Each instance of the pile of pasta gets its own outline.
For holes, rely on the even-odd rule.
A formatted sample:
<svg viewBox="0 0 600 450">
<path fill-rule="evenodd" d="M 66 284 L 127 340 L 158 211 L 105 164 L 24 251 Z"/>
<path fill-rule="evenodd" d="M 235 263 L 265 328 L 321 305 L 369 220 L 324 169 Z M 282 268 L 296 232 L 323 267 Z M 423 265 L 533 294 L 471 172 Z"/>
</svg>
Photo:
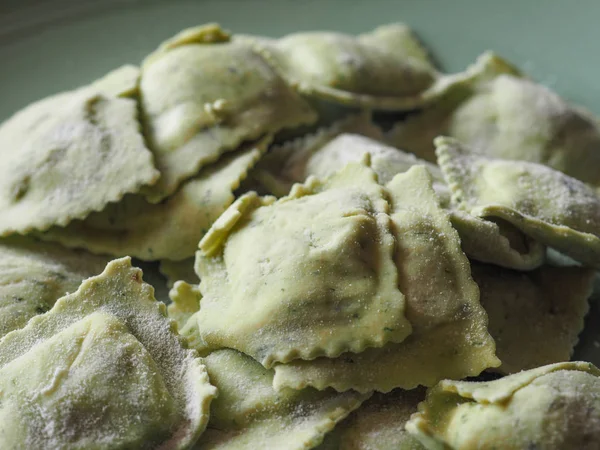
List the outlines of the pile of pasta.
<svg viewBox="0 0 600 450">
<path fill-rule="evenodd" d="M 567 102 L 490 51 L 459 74 L 442 73 L 407 25 L 393 24 L 356 36 L 332 32 L 302 32 L 275 39 L 226 32 L 215 23 L 187 29 L 165 42 L 139 66 L 125 66 L 88 85 L 41 100 L 20 111 L 0 126 L 0 448 L 291 449 L 591 449 L 600 447 L 600 371 L 589 362 L 570 361 L 589 308 L 600 263 L 600 120 Z M 154 287 L 144 281 L 138 263 L 160 270 L 171 288 L 168 301 L 156 301 Z"/>
</svg>

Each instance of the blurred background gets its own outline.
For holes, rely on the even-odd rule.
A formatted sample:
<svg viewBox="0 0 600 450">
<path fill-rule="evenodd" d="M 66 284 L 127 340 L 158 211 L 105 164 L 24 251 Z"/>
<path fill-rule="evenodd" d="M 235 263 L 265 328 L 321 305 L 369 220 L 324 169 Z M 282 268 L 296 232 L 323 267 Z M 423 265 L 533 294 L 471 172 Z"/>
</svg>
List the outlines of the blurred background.
<svg viewBox="0 0 600 450">
<path fill-rule="evenodd" d="M 163 40 L 185 27 L 215 20 L 233 31 L 278 36 L 297 30 L 328 29 L 353 33 L 365 31 L 384 23 L 403 21 L 414 27 L 445 71 L 460 71 L 485 49 L 493 49 L 566 97 L 589 108 L 600 114 L 600 60 L 598 56 L 600 0 L 506 0 L 502 1 L 478 0 L 176 0 L 0 0 L 0 121 L 28 103 L 46 95 L 85 83 L 124 63 L 137 63 Z"/>
</svg>

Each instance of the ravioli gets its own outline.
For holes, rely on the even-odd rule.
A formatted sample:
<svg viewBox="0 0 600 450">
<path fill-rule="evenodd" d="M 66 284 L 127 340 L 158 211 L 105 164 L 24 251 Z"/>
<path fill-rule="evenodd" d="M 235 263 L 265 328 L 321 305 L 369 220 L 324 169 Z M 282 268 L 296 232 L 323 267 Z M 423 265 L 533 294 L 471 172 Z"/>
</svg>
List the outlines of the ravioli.
<svg viewBox="0 0 600 450">
<path fill-rule="evenodd" d="M 289 195 L 275 202 L 272 198 L 262 199 L 251 193 L 240 198 L 216 222 L 201 242 L 195 268 L 201 279 L 202 306 L 197 316 L 201 337 L 209 350 L 224 347 L 234 348 L 251 356 L 269 369 L 275 362 L 287 362 L 293 359 L 311 359 L 321 355 L 336 356 L 345 351 L 359 352 L 368 347 L 380 347 L 389 342 L 401 342 L 411 333 L 411 327 L 405 317 L 405 298 L 398 288 L 398 275 L 393 259 L 394 244 L 385 190 L 376 182 L 376 173 L 362 164 L 351 164 L 326 182 L 311 178 L 303 185 L 297 184 Z"/>
<path fill-rule="evenodd" d="M 383 137 L 381 129 L 371 121 L 371 114 L 367 112 L 348 116 L 328 127 L 323 127 L 312 134 L 308 134 L 302 137 L 290 140 L 278 145 L 273 146 L 252 172 L 252 176 L 272 194 L 280 197 L 288 194 L 294 183 L 303 183 L 311 175 L 319 175 L 308 170 L 308 165 L 314 155 L 338 137 L 346 133 L 367 136 L 377 140 Z M 346 164 L 336 167 L 336 171 L 342 168 Z"/>
<path fill-rule="evenodd" d="M 471 260 L 493 264 L 502 267 L 519 270 L 532 270 L 542 265 L 546 258 L 546 247 L 534 239 L 530 238 L 509 222 L 502 219 L 490 217 L 484 219 L 456 209 L 449 209 L 452 224 L 460 236 L 462 249 Z"/>
<path fill-rule="evenodd" d="M 321 450 L 425 450 L 423 446 L 413 437 L 405 431 L 405 425 L 412 413 L 416 412 L 418 403 L 424 399 L 425 393 L 423 389 L 404 391 L 397 389 L 387 394 L 375 393 L 356 410 L 340 423 L 336 427 L 333 431 L 327 434 L 322 445 L 316 448 Z"/>
<path fill-rule="evenodd" d="M 448 133 L 482 153 L 494 158 L 523 160 L 547 165 L 572 177 L 596 186 L 600 186 L 600 176 L 597 169 L 600 165 L 600 121 L 589 112 L 568 104 L 556 94 L 545 87 L 530 80 L 507 75 L 502 75 L 480 87 L 480 92 L 464 104 L 453 114 Z"/>
<path fill-rule="evenodd" d="M 304 32 L 291 34 L 273 42 L 256 42 L 273 65 L 281 69 L 289 83 L 296 86 L 303 94 L 345 104 L 350 106 L 371 107 L 382 109 L 410 109 L 418 103 L 415 99 L 434 84 L 438 74 L 417 39 L 409 28 L 402 24 L 393 24 L 380 27 L 370 33 L 354 36 L 332 32 Z"/>
<path fill-rule="evenodd" d="M 228 34 L 214 25 L 186 29 L 163 46 L 143 64 L 140 85 L 142 116 L 149 144 L 162 177 L 157 183 L 144 191 L 149 202 L 156 203 L 173 193 L 184 180 L 194 176 L 206 165 L 215 161 L 223 154 L 236 149 L 245 141 L 257 139 L 264 134 L 272 134 L 282 129 L 316 121 L 316 115 L 309 106 L 248 44 L 231 40 Z"/>
<path fill-rule="evenodd" d="M 441 448 L 466 450 L 488 448 L 519 449 L 595 449 L 600 439 L 600 371 L 588 362 L 566 362 L 541 367 L 489 382 L 443 381 L 428 392 L 426 400 L 419 407 L 419 412 L 413 416 L 407 425 L 407 430 L 423 443 L 426 448 L 436 449 Z"/>
<path fill-rule="evenodd" d="M 284 168 L 282 172 L 291 181 L 287 185 L 291 187 L 292 182 L 302 182 L 312 175 L 323 179 L 331 176 L 351 162 L 359 162 L 363 160 L 366 154 L 370 154 L 371 168 L 377 173 L 379 184 L 386 184 L 397 174 L 407 171 L 411 167 L 417 165 L 425 165 L 434 179 L 434 188 L 440 197 L 449 203 L 449 192 L 439 168 L 435 165 L 417 158 L 413 155 L 386 145 L 376 140 L 362 135 L 351 133 L 343 133 L 321 146 L 315 146 L 304 161 L 294 153 Z"/>
<path fill-rule="evenodd" d="M 54 244 L 48 244 L 21 237 L 12 237 L 0 241 L 0 338 L 11 331 L 25 326 L 31 317 L 44 313 L 52 307 L 57 299 L 76 290 L 84 279 L 102 272 L 109 258 L 97 256 L 84 252 L 68 250 Z"/>
<path fill-rule="evenodd" d="M 103 211 L 90 215 L 86 220 L 74 222 L 64 228 L 53 228 L 40 235 L 42 239 L 56 241 L 68 247 L 84 248 L 96 253 L 106 253 L 118 256 L 128 255 L 144 260 L 154 260 L 167 259 L 179 261 L 193 256 L 200 240 L 219 216 L 234 200 L 233 192 L 246 176 L 248 171 L 265 151 L 271 138 L 267 137 L 257 142 L 250 143 L 202 170 L 200 174 L 185 183 L 178 192 L 159 204 L 150 204 L 143 195 L 133 195 L 125 197 L 121 202 L 109 205 Z"/>
<path fill-rule="evenodd" d="M 589 112 L 569 104 L 547 88 L 515 73 L 499 72 L 496 77 L 488 77 L 473 85 L 471 92 L 455 90 L 440 98 L 428 109 L 396 125 L 388 136 L 389 142 L 413 152 L 426 159 L 433 160 L 434 150 L 433 139 L 439 135 L 451 136 L 482 153 L 493 158 L 523 160 L 546 165 L 596 187 L 600 186 L 600 177 L 595 169 L 600 163 L 600 121 Z"/>
<path fill-rule="evenodd" d="M 475 216 L 500 218 L 511 223 L 532 238 L 569 256 L 586 265 L 600 268 L 600 199 L 592 189 L 583 183 L 546 166 L 529 162 L 494 159 L 470 152 L 454 138 L 436 138 L 438 161 L 452 192 L 453 201 L 460 208 Z"/>
<path fill-rule="evenodd" d="M 306 172 L 311 175 L 324 178 L 331 175 L 342 168 L 348 163 L 361 161 L 366 153 L 371 154 L 371 166 L 378 175 L 378 180 L 382 185 L 390 182 L 396 174 L 404 172 L 416 165 L 424 165 L 436 181 L 444 182 L 441 172 L 437 166 L 417 158 L 413 155 L 394 148 L 370 138 L 353 134 L 342 134 L 314 153 L 307 163 Z"/>
<path fill-rule="evenodd" d="M 102 274 L 84 281 L 77 291 L 58 300 L 48 313 L 31 319 L 26 327 L 9 333 L 0 340 L 0 445 L 4 448 L 168 448 L 186 449 L 196 441 L 206 426 L 210 403 L 217 391 L 209 382 L 205 366 L 193 351 L 184 349 L 166 316 L 165 305 L 154 300 L 152 287 L 142 282 L 140 269 L 132 268 L 129 257 L 109 262 Z"/>
<path fill-rule="evenodd" d="M 523 76 L 519 70 L 510 63 L 492 52 L 485 52 L 477 58 L 476 62 L 467 69 L 464 77 L 448 78 L 448 84 L 419 111 L 396 123 L 386 135 L 386 140 L 390 145 L 413 153 L 418 157 L 431 162 L 436 162 L 435 147 L 433 142 L 436 137 L 442 135 L 448 135 L 453 136 L 454 126 L 458 121 L 454 119 L 461 107 L 469 102 L 476 102 L 481 94 L 482 86 L 486 86 L 493 80 L 504 75 L 515 77 Z M 482 118 L 477 118 L 478 124 Z"/>
<path fill-rule="evenodd" d="M 0 126 L 0 154 L 3 162 L 0 166 L 0 237 L 15 233 L 23 234 L 36 230 L 45 230 L 53 226 L 64 226 L 75 219 L 85 219 L 91 212 L 102 210 L 108 203 L 119 201 L 125 194 L 138 192 L 142 186 L 155 183 L 160 173 L 155 169 L 151 152 L 147 149 L 139 129 L 136 102 L 130 99 L 107 96 L 92 88 L 82 88 L 75 91 L 58 94 L 35 103 L 18 112 Z"/>
<path fill-rule="evenodd" d="M 558 267 L 544 266 L 534 271 L 525 273 L 507 270 L 488 265 L 472 264 L 473 277 L 479 286 L 481 294 L 481 303 L 488 313 L 489 321 L 489 331 L 496 343 L 496 352 L 503 364 L 495 370 L 505 374 L 513 373 L 552 363 L 567 361 L 571 358 L 579 334 L 583 329 L 585 316 L 588 310 L 588 300 L 593 292 L 594 270 L 577 267 Z"/>
<path fill-rule="evenodd" d="M 413 328 L 413 333 L 400 344 L 388 344 L 380 348 L 370 348 L 356 354 L 345 353 L 337 358 L 322 357 L 308 361 L 293 361 L 275 366 L 274 387 L 278 389 L 289 387 L 299 389 L 309 385 L 319 389 L 332 387 L 339 391 L 352 389 L 362 392 L 374 390 L 386 393 L 395 388 L 411 389 L 421 385 L 430 386 L 445 378 L 461 378 L 477 375 L 485 369 L 499 366 L 500 362 L 495 355 L 495 345 L 487 330 L 488 319 L 486 313 L 479 303 L 479 289 L 471 277 L 469 262 L 461 250 L 459 236 L 451 226 L 447 213 L 440 208 L 431 185 L 431 178 L 425 167 L 414 167 L 407 172 L 396 176 L 387 186 L 391 196 L 393 229 L 396 240 L 395 261 L 398 273 L 400 290 L 406 295 L 406 315 Z"/>
<path fill-rule="evenodd" d="M 334 428 L 336 424 L 357 408 L 371 394 L 325 392 L 308 389 L 300 391 L 290 390 L 283 392 L 275 392 L 272 387 L 273 372 L 266 369 L 251 358 L 234 350 L 224 349 L 209 354 L 205 359 L 210 378 L 219 390 L 219 397 L 211 403 L 210 419 L 207 430 L 194 448 L 198 450 L 225 449 L 230 450 L 253 449 L 310 449 L 319 445 L 325 434 Z"/>
</svg>

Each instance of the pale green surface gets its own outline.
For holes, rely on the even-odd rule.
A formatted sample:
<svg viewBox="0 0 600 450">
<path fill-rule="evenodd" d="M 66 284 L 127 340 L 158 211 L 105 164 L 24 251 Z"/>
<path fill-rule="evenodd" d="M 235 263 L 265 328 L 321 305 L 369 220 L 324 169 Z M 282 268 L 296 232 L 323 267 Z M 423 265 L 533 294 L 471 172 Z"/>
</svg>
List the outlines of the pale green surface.
<svg viewBox="0 0 600 450">
<path fill-rule="evenodd" d="M 339 391 L 353 389 L 363 392 L 374 390 L 387 393 L 394 388 L 412 389 L 420 385 L 431 386 L 443 378 L 459 379 L 477 375 L 487 368 L 499 366 L 500 362 L 495 356 L 495 345 L 487 331 L 487 315 L 479 303 L 479 291 L 471 277 L 467 259 L 460 249 L 458 234 L 451 227 L 448 216 L 439 206 L 431 185 L 431 178 L 425 168 L 418 166 L 398 175 L 387 185 L 392 205 L 391 217 L 396 244 L 394 259 L 398 272 L 398 286 L 406 298 L 406 315 L 413 328 L 413 333 L 401 344 L 389 344 L 380 348 L 370 348 L 355 354 L 348 352 L 336 358 L 318 358 L 308 361 L 297 360 L 275 366 L 274 387 L 300 389 L 306 386 L 313 386 L 317 388 L 332 387 Z"/>
<path fill-rule="evenodd" d="M 393 261 L 394 244 L 385 190 L 377 183 L 375 172 L 361 164 L 348 164 L 343 170 L 324 182 L 310 177 L 304 185 L 296 184 L 290 194 L 274 203 L 269 199 L 257 199 L 247 206 L 244 197 L 237 200 L 215 223 L 200 243 L 195 266 L 201 280 L 202 306 L 198 314 L 198 326 L 202 331 L 201 336 L 211 350 L 225 347 L 234 348 L 253 357 L 269 369 L 275 362 L 286 363 L 294 358 L 311 359 L 319 356 L 336 357 L 346 351 L 359 352 L 369 347 L 381 347 L 389 342 L 402 342 L 412 330 L 405 316 L 404 296 L 398 289 L 398 274 Z M 209 247 L 220 238 L 225 243 L 219 248 Z"/>
<path fill-rule="evenodd" d="M 428 391 L 426 401 L 419 405 L 419 413 L 412 416 L 405 428 L 429 449 L 461 450 L 504 449 L 508 450 L 533 449 L 545 450 L 596 449 L 600 435 L 600 382 L 598 369 L 586 362 L 552 364 L 486 383 L 447 380 Z"/>
<path fill-rule="evenodd" d="M 370 397 L 371 393 L 361 394 L 355 392 L 337 393 L 332 390 L 319 392 L 314 389 L 275 391 L 272 386 L 273 372 L 265 368 L 248 356 L 230 349 L 222 349 L 209 354 L 205 360 L 210 378 L 219 391 L 219 395 L 211 405 L 209 426 L 193 450 L 244 450 L 267 449 L 304 450 L 313 448 L 320 444 L 325 435 L 365 400 Z"/>
<path fill-rule="evenodd" d="M 206 426 L 210 401 L 217 395 L 216 389 L 209 383 L 204 365 L 194 352 L 184 349 L 172 322 L 166 319 L 166 307 L 154 299 L 152 286 L 142 282 L 142 271 L 131 266 L 130 257 L 110 261 L 101 275 L 86 279 L 77 291 L 59 299 L 48 313 L 32 318 L 24 328 L 10 332 L 0 340 L 0 390 L 2 397 L 0 408 L 0 447 L 13 449 L 36 448 L 86 449 L 146 448 L 185 449 L 196 441 Z"/>
<path fill-rule="evenodd" d="M 44 96 L 81 85 L 125 63 L 138 63 L 161 42 L 183 28 L 211 21 L 219 21 L 226 27 L 240 32 L 279 36 L 292 31 L 328 29 L 352 33 L 365 32 L 383 23 L 403 21 L 413 27 L 446 71 L 459 71 L 469 64 L 484 50 L 493 49 L 563 96 L 600 114 L 600 97 L 597 86 L 600 69 L 600 59 L 595 57 L 600 30 L 597 25 L 600 3 L 596 0 L 579 0 L 575 3 L 562 0 L 506 0 L 502 2 L 475 0 L 304 0 L 300 1 L 280 0 L 104 0 L 95 2 L 75 0 L 1 0 L 0 5 L 0 58 L 3 62 L 0 74 L 0 119 L 4 119 L 23 106 Z M 579 355 L 600 364 L 599 345 L 591 328 L 599 323 L 600 311 L 593 305 Z M 56 21 L 64 9 L 66 18 Z M 81 12 L 85 8 L 91 9 L 92 13 Z M 98 5 L 89 8 L 89 2 Z"/>
<path fill-rule="evenodd" d="M 28 103 L 41 97 L 91 80 L 105 72 L 127 62 L 138 62 L 161 42 L 183 28 L 210 21 L 220 21 L 225 26 L 237 31 L 275 36 L 298 30 L 330 29 L 353 33 L 365 32 L 381 24 L 400 20 L 409 23 L 430 47 L 444 69 L 454 71 L 462 69 L 484 50 L 491 48 L 521 66 L 539 80 L 550 85 L 563 95 L 600 113 L 600 95 L 595 95 L 600 62 L 594 56 L 600 31 L 597 25 L 600 3 L 595 0 L 579 0 L 575 3 L 562 0 L 511 0 L 500 2 L 473 0 L 371 0 L 367 1 L 349 0 L 250 0 L 162 1 L 152 0 L 102 1 L 87 14 L 81 12 L 83 2 L 72 0 L 45 2 L 26 0 L 3 0 L 0 6 L 0 58 L 11 63 L 4 65 L 0 75 L 2 98 L 0 117 L 4 117 Z M 69 18 L 44 27 L 37 25 L 59 14 L 57 9 L 68 9 Z M 36 15 L 22 13 L 32 3 L 46 3 Z"/>
</svg>

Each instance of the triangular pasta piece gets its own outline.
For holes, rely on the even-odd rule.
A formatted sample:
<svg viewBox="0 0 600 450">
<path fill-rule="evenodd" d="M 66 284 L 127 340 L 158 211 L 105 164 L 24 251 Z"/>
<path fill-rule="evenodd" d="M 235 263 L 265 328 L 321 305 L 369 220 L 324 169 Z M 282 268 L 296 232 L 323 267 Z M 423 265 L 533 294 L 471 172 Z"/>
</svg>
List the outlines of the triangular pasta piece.
<svg viewBox="0 0 600 450">
<path fill-rule="evenodd" d="M 312 156 L 339 136 L 345 133 L 351 133 L 371 137 L 375 139 L 382 138 L 382 133 L 380 128 L 372 122 L 370 113 L 362 113 L 349 116 L 336 122 L 331 126 L 322 128 L 313 133 L 273 146 L 252 172 L 251 175 L 270 191 L 274 195 L 280 197 L 288 194 L 294 183 L 303 183 L 311 175 L 318 175 L 309 172 L 307 167 Z M 336 167 L 336 171 L 342 167 Z"/>
<path fill-rule="evenodd" d="M 216 222 L 201 242 L 195 268 L 201 279 L 202 305 L 197 317 L 201 336 L 208 348 L 235 348 L 251 356 L 268 368 L 277 362 L 286 362 L 296 358 L 309 359 L 323 355 L 336 356 L 345 351 L 359 352 L 368 347 L 379 347 L 388 342 L 402 342 L 412 329 L 405 317 L 405 298 L 398 288 L 397 272 L 393 260 L 394 241 L 391 230 L 386 191 L 377 183 L 375 172 L 362 164 L 352 164 L 325 182 L 312 178 L 303 185 L 296 184 L 290 195 L 274 202 L 272 198 L 262 199 L 251 193 L 239 199 Z"/>
<path fill-rule="evenodd" d="M 320 444 L 325 434 L 331 430 L 352 411 L 356 409 L 371 394 L 325 392 L 308 389 L 300 391 L 290 390 L 283 392 L 276 392 L 272 387 L 273 373 L 248 356 L 230 349 L 224 349 L 213 352 L 205 358 L 208 371 L 211 380 L 219 390 L 219 396 L 211 405 L 211 413 L 208 428 L 194 448 L 198 450 L 208 450 L 225 449 L 229 450 L 278 449 L 300 450 L 314 448 Z"/>
<path fill-rule="evenodd" d="M 171 322 L 166 318 L 165 304 L 155 301 L 152 287 L 142 282 L 141 270 L 131 267 L 129 257 L 109 262 L 101 275 L 85 280 L 76 292 L 58 300 L 49 312 L 31 319 L 26 327 L 9 333 L 0 340 L 0 447 L 13 448 L 25 445 L 30 448 L 187 448 L 196 441 L 206 426 L 210 401 L 216 396 L 216 389 L 210 385 L 204 364 L 192 350 L 184 350 Z"/>
<path fill-rule="evenodd" d="M 539 242 L 527 236 L 511 223 L 501 219 L 491 217 L 486 219 L 474 216 L 462 210 L 450 209 L 450 215 L 452 224 L 459 234 L 463 251 L 472 260 L 493 264 L 503 267 L 519 270 L 532 270 L 542 265 L 546 257 L 546 247 Z"/>
<path fill-rule="evenodd" d="M 508 270 L 488 265 L 472 264 L 473 277 L 480 287 L 481 303 L 488 313 L 489 321 L 489 330 L 496 343 L 496 352 L 503 364 L 495 370 L 504 373 L 513 373 L 543 365 L 569 360 L 584 324 L 584 318 L 588 310 L 588 300 L 592 292 L 595 271 L 579 267 L 558 267 L 544 266 L 534 271 L 525 273 Z"/>
<path fill-rule="evenodd" d="M 91 212 L 102 210 L 108 203 L 119 201 L 125 194 L 138 192 L 142 186 L 154 183 L 160 175 L 154 167 L 152 154 L 146 147 L 139 129 L 136 102 L 130 99 L 105 96 L 92 87 L 55 95 L 32 104 L 15 114 L 0 126 L 0 152 L 3 162 L 0 166 L 0 235 L 4 236 L 13 233 L 23 234 L 35 230 L 45 230 L 54 225 L 63 226 L 75 219 L 85 219 Z"/>
<path fill-rule="evenodd" d="M 451 449 L 466 449 L 499 448 L 515 450 L 526 449 L 594 449 L 600 439 L 600 371 L 590 363 L 580 362 L 566 362 L 533 369 L 490 382 L 467 382 L 443 381 L 428 392 L 426 400 L 419 405 L 419 410 L 407 424 L 407 430 L 428 448 Z"/>
<path fill-rule="evenodd" d="M 143 260 L 156 260 L 163 259 L 180 260 L 194 256 L 199 241 L 219 216 L 234 200 L 233 192 L 265 150 L 271 138 L 267 137 L 257 142 L 248 144 L 234 153 L 228 155 L 216 163 L 205 168 L 195 177 L 187 181 L 175 194 L 159 204 L 151 204 L 140 194 L 125 197 L 121 202 L 108 205 L 103 211 L 92 214 L 84 221 L 73 222 L 65 228 L 55 227 L 40 235 L 42 239 L 56 241 L 68 247 L 85 248 L 96 253 L 106 253 L 118 256 L 130 255 Z"/>
<path fill-rule="evenodd" d="M 417 406 L 425 397 L 424 389 L 417 389 L 410 391 L 405 391 L 398 389 L 386 394 L 376 393 L 336 426 L 334 430 L 327 434 L 323 442 L 316 450 L 422 450 L 426 449 L 415 438 L 406 432 L 405 425 L 413 413 L 417 411 Z"/>
<path fill-rule="evenodd" d="M 370 33 L 354 36 L 332 32 L 303 32 L 291 34 L 275 41 L 255 43 L 272 64 L 280 69 L 290 84 L 295 85 L 303 94 L 351 106 L 391 110 L 411 109 L 419 105 L 422 94 L 434 85 L 438 74 L 410 29 L 401 23 L 379 27 Z"/>
<path fill-rule="evenodd" d="M 316 121 L 316 116 L 310 107 L 248 44 L 231 40 L 228 34 L 213 24 L 185 30 L 166 43 L 143 64 L 140 85 L 142 115 L 149 144 L 154 153 L 156 164 L 161 173 L 160 181 L 145 190 L 149 202 L 156 203 L 174 192 L 182 181 L 196 175 L 204 166 L 217 160 L 223 153 L 234 150 L 245 141 L 256 139 L 265 134 L 272 134 L 282 129 Z"/>
<path fill-rule="evenodd" d="M 396 176 L 387 186 L 392 198 L 392 222 L 396 240 L 395 261 L 398 272 L 400 290 L 406 295 L 407 315 L 414 332 L 401 344 L 388 344 L 381 348 L 371 348 L 355 354 L 346 353 L 336 358 L 321 357 L 310 361 L 293 361 L 275 366 L 274 387 L 279 388 L 289 387 L 299 389 L 309 385 L 320 389 L 332 387 L 340 391 L 354 389 L 363 392 L 374 390 L 386 392 L 398 387 L 408 390 L 420 385 L 430 386 L 445 378 L 461 378 L 477 375 L 485 369 L 499 366 L 500 362 L 495 355 L 495 345 L 487 330 L 487 315 L 479 303 L 479 290 L 471 277 L 469 262 L 461 249 L 458 235 L 451 225 L 447 213 L 440 208 L 432 188 L 430 175 L 424 167 L 414 167 L 407 172 Z"/>
<path fill-rule="evenodd" d="M 478 94 L 463 104 L 454 114 L 448 129 L 448 135 L 456 138 L 480 152 L 494 158 L 524 160 L 547 165 L 581 181 L 600 187 L 600 176 L 597 169 L 600 165 L 600 120 L 587 111 L 570 105 L 549 89 L 530 80 L 503 74 L 481 87 Z"/>
<path fill-rule="evenodd" d="M 455 139 L 441 137 L 436 139 L 438 161 L 452 192 L 453 201 L 460 208 L 475 216 L 500 218 L 509 222 L 537 241 L 556 249 L 587 265 L 600 267 L 600 198 L 593 190 L 583 183 L 546 166 L 530 162 L 495 159 L 470 152 Z"/>
<path fill-rule="evenodd" d="M 55 301 L 67 294 L 76 290 L 84 279 L 102 272 L 109 258 L 96 256 L 85 252 L 69 250 L 55 244 L 44 243 L 21 237 L 12 237 L 0 241 L 0 338 L 11 331 L 25 326 L 30 318 L 36 315 L 44 313 L 54 306 Z"/>
<path fill-rule="evenodd" d="M 174 286 L 175 282 L 180 280 L 188 283 L 197 284 L 199 283 L 199 279 L 194 269 L 194 264 L 195 258 L 191 257 L 182 260 L 176 261 L 165 259 L 166 260 L 161 260 L 159 268 L 160 273 L 167 279 L 167 285 L 170 289 Z"/>
</svg>

